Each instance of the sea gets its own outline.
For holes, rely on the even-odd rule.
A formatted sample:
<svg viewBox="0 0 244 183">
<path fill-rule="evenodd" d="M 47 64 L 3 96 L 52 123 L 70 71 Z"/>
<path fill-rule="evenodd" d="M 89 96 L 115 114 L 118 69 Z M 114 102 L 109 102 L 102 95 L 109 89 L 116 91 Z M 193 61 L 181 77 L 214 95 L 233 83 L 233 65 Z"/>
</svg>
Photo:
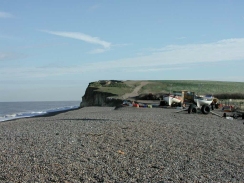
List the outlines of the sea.
<svg viewBox="0 0 244 183">
<path fill-rule="evenodd" d="M 42 115 L 53 112 L 65 111 L 74 109 L 79 108 L 80 104 L 81 101 L 35 101 L 31 102 L 0 102 L 0 122 L 16 119 L 21 118 L 33 117 L 35 116 Z"/>
</svg>

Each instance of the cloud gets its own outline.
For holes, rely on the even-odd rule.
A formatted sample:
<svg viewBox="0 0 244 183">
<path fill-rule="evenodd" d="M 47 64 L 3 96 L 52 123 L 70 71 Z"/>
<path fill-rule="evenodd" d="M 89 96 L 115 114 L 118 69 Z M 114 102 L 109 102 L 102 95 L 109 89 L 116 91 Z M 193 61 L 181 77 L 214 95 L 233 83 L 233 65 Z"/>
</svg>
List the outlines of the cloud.
<svg viewBox="0 0 244 183">
<path fill-rule="evenodd" d="M 117 68 L 128 68 L 151 67 L 158 67 L 170 65 L 176 65 L 208 63 L 226 61 L 231 61 L 244 60 L 244 38 L 240 38 L 236 39 L 230 39 L 222 40 L 215 42 L 204 44 L 197 44 L 175 45 L 169 45 L 159 49 L 155 49 L 149 54 L 145 56 L 139 56 L 132 58 L 128 58 L 111 61 L 91 63 L 85 66 L 87 72 L 91 70 L 100 70 L 102 69 L 107 70 Z"/>
<path fill-rule="evenodd" d="M 3 12 L 0 11 L 0 18 L 12 18 L 13 16 L 13 15 L 9 13 Z"/>
<path fill-rule="evenodd" d="M 26 58 L 27 56 L 28 55 L 18 53 L 8 52 L 0 52 L 0 63 L 2 61 L 6 61 L 10 60 L 19 59 Z"/>
<path fill-rule="evenodd" d="M 77 32 L 65 32 L 49 31 L 43 30 L 43 32 L 44 32 L 55 35 L 63 37 L 71 38 L 74 39 L 81 40 L 85 42 L 93 44 L 100 45 L 104 48 L 103 49 L 99 49 L 92 51 L 95 53 L 101 53 L 110 49 L 111 45 L 111 43 L 109 42 L 104 41 L 97 37 L 92 37 L 92 36 Z"/>
<path fill-rule="evenodd" d="M 134 72 L 134 75 L 139 75 L 145 72 L 156 72 L 174 70 L 182 70 L 187 69 L 187 71 L 194 68 L 199 67 L 199 69 L 207 69 L 203 67 L 204 65 L 210 67 L 217 68 L 216 72 L 221 73 L 221 66 L 226 69 L 227 67 L 233 68 L 233 62 L 238 61 L 239 65 L 244 63 L 244 38 L 239 38 L 237 39 L 228 39 L 210 43 L 202 44 L 171 45 L 169 45 L 159 49 L 155 49 L 149 54 L 145 56 L 138 56 L 130 58 L 121 59 L 109 61 L 88 63 L 80 65 L 65 67 L 55 66 L 43 68 L 15 68 L 18 70 L 14 71 L 12 67 L 9 71 L 8 71 L 0 68 L 0 76 L 6 76 L 8 72 L 11 73 L 8 77 L 13 77 L 13 73 L 18 74 L 18 77 L 24 77 L 28 78 L 30 75 L 34 78 L 35 77 L 46 77 L 56 75 L 79 74 L 88 74 L 95 75 L 99 71 L 100 74 L 102 72 L 107 73 L 114 72 L 123 73 Z M 0 53 L 0 61 L 2 57 Z M 237 73 L 235 74 L 241 75 Z"/>
</svg>

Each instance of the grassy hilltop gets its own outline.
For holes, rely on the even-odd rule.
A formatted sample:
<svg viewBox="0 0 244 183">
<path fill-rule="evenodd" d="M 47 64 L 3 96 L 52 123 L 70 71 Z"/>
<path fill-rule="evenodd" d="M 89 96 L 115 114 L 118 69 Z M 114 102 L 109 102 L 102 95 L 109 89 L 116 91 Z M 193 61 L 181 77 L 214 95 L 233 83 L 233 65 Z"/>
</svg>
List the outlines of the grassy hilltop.
<svg viewBox="0 0 244 183">
<path fill-rule="evenodd" d="M 211 94 L 215 95 L 220 94 L 235 94 L 237 93 L 244 94 L 244 82 L 235 82 L 213 81 L 207 81 L 185 80 L 142 80 L 144 81 L 138 80 L 128 80 L 126 81 L 121 82 L 115 83 L 117 82 L 112 82 L 108 84 L 102 84 L 99 82 L 94 82 L 90 84 L 90 86 L 97 87 L 99 91 L 112 93 L 118 95 L 119 97 L 126 93 L 128 93 L 132 92 L 135 88 L 141 84 L 141 82 L 148 82 L 146 85 L 142 86 L 138 92 L 138 94 L 151 93 L 167 93 L 175 91 L 185 90 L 194 92 L 198 94 Z"/>
</svg>

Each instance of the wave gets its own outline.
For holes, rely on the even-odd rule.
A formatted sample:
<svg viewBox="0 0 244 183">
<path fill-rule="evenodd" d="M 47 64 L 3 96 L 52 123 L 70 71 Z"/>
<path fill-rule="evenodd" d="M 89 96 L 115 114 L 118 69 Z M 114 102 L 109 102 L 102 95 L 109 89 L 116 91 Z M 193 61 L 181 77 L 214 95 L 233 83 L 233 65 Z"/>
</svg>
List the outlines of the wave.
<svg viewBox="0 0 244 183">
<path fill-rule="evenodd" d="M 59 112 L 66 111 L 74 109 L 78 109 L 80 107 L 78 106 L 66 106 L 64 107 L 60 107 L 52 109 L 49 109 L 45 111 L 39 111 L 23 112 L 18 113 L 3 115 L 5 116 L 0 116 L 0 122 L 12 120 L 16 119 L 32 117 L 40 116 L 55 112 Z"/>
</svg>

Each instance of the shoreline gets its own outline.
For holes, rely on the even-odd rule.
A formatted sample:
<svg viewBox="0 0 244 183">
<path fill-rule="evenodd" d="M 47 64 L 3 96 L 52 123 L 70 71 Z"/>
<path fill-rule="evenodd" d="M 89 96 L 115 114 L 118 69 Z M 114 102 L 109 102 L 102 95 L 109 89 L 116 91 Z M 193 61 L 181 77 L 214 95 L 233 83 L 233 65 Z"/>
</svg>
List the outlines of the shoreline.
<svg viewBox="0 0 244 183">
<path fill-rule="evenodd" d="M 228 120 L 211 115 L 176 113 L 174 109 L 154 108 L 133 108 L 123 107 L 116 110 L 112 107 L 85 107 L 72 110 L 57 112 L 43 116 L 27 118 L 23 118 L 5 123 L 0 123 L 0 169 L 0 180 L 4 182 L 126 182 L 157 182 L 161 181 L 168 182 L 244 182 L 244 159 L 243 155 L 244 147 L 244 126 L 241 120 Z"/>
<path fill-rule="evenodd" d="M 75 110 L 78 110 L 83 107 L 79 107 L 77 108 L 68 109 L 64 110 L 58 111 L 49 112 L 33 116 L 27 117 L 16 118 L 3 121 L 0 121 L 0 123 L 14 121 L 22 119 L 35 118 L 45 117 L 49 117 L 64 113 Z"/>
<path fill-rule="evenodd" d="M 31 118 L 47 117 L 49 117 L 64 113 L 71 111 L 73 111 L 81 109 L 83 107 L 79 107 L 77 108 L 70 109 L 59 111 L 48 112 L 44 114 L 43 114 L 30 117 Z"/>
</svg>

